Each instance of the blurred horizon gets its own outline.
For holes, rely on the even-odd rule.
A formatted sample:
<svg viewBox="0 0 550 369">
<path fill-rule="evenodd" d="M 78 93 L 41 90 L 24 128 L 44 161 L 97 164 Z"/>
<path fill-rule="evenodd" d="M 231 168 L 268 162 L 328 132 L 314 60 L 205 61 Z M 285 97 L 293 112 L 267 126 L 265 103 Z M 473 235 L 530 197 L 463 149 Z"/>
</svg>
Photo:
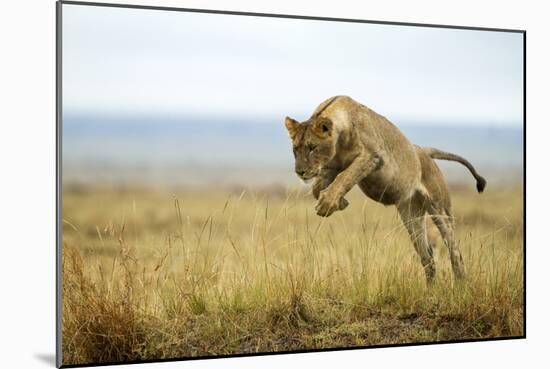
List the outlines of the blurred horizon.
<svg viewBox="0 0 550 369">
<path fill-rule="evenodd" d="M 292 186 L 301 184 L 293 171 L 294 160 L 291 149 L 291 144 L 282 121 L 235 118 L 216 118 L 175 116 L 169 117 L 76 114 L 72 113 L 64 115 L 63 144 L 63 179 L 66 184 L 125 184 L 134 183 L 138 185 L 242 185 L 263 186 L 273 184 Z M 523 129 L 514 127 L 438 125 L 407 122 L 401 126 L 394 121 L 412 143 L 437 148 L 458 154 L 469 160 L 490 183 L 505 186 L 520 184 L 523 177 Z M 452 184 L 467 184 L 473 181 L 466 168 L 455 162 L 436 161 Z"/>
</svg>

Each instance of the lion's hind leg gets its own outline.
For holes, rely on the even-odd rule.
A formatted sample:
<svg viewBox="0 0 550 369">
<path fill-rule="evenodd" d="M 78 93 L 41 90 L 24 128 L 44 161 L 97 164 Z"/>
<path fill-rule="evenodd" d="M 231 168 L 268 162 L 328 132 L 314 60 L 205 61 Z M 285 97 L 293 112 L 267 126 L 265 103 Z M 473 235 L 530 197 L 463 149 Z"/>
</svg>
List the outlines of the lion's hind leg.
<svg viewBox="0 0 550 369">
<path fill-rule="evenodd" d="M 443 240 L 449 251 L 454 275 L 457 280 L 463 279 L 465 275 L 463 261 L 458 245 L 455 239 L 455 225 L 451 210 L 451 200 L 448 187 L 441 171 L 433 159 L 429 157 L 422 148 L 417 148 L 418 157 L 421 161 L 422 171 L 422 182 L 427 192 L 427 197 L 428 201 L 425 202 L 426 208 L 432 219 L 439 231 Z"/>
<path fill-rule="evenodd" d="M 426 220 L 426 212 L 424 196 L 418 193 L 409 200 L 397 206 L 401 218 L 409 234 L 417 252 L 420 257 L 422 265 L 424 269 L 427 281 L 429 285 L 433 282 L 435 275 L 435 266 L 432 249 L 428 241 L 428 236 Z"/>
<path fill-rule="evenodd" d="M 465 273 L 463 259 L 458 244 L 455 238 L 455 221 L 450 210 L 433 205 L 428 208 L 428 210 L 433 221 L 436 225 L 440 232 L 444 242 L 449 251 L 453 273 L 456 280 L 461 280 L 465 278 Z"/>
</svg>

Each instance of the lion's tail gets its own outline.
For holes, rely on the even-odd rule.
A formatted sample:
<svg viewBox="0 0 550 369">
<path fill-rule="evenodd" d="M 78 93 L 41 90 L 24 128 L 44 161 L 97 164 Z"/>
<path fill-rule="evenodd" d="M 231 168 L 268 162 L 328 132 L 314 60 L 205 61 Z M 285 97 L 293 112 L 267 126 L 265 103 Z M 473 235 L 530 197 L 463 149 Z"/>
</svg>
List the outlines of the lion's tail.
<svg viewBox="0 0 550 369">
<path fill-rule="evenodd" d="M 486 186 L 486 180 L 480 175 L 477 172 L 473 166 L 469 161 L 462 157 L 458 155 L 446 152 L 433 148 L 422 148 L 431 158 L 436 159 L 452 161 L 456 161 L 466 166 L 476 180 L 476 186 L 479 193 L 483 192 Z"/>
</svg>

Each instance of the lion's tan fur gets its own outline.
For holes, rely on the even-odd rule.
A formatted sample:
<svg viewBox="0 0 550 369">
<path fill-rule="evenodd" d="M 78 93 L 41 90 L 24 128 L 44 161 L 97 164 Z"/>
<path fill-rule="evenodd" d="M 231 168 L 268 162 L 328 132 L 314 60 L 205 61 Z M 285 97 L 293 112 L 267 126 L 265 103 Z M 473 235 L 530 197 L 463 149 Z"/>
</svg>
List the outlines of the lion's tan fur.
<svg viewBox="0 0 550 369">
<path fill-rule="evenodd" d="M 431 244 L 428 240 L 428 232 L 426 226 L 426 213 L 433 220 L 450 252 L 453 270 L 457 278 L 464 278 L 464 269 L 461 255 L 454 238 L 454 220 L 452 216 L 449 191 L 444 177 L 433 158 L 458 161 L 467 166 L 478 182 L 478 190 L 482 191 L 486 182 L 464 158 L 434 149 L 425 149 L 412 144 L 390 120 L 346 96 L 335 96 L 321 103 L 309 119 L 301 123 L 287 117 L 285 123 L 293 143 L 296 160 L 296 172 L 304 179 L 315 178 L 313 193 L 318 202 L 316 208 L 318 215 L 329 216 L 335 211 L 344 209 L 348 204 L 343 196 L 356 184 L 370 198 L 385 205 L 395 205 L 411 237 L 425 269 L 428 281 L 432 282 L 435 272 Z"/>
</svg>

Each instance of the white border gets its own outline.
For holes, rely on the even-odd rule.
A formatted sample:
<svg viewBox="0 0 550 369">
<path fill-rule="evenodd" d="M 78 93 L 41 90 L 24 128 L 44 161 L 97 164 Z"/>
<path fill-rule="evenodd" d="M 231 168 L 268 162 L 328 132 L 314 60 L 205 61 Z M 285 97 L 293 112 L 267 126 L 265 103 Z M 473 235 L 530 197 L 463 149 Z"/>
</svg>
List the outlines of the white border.
<svg viewBox="0 0 550 369">
<path fill-rule="evenodd" d="M 8 1 L 0 5 L 0 37 L 2 48 L 0 63 L 0 120 L 3 130 L 0 145 L 3 175 L 1 196 L 2 252 L 1 265 L 2 300 L 0 316 L 2 331 L 2 367 L 52 367 L 55 344 L 54 264 L 55 260 L 55 124 L 55 5 L 53 0 Z M 451 25 L 527 29 L 527 109 L 528 173 L 527 202 L 528 328 L 526 340 L 444 345 L 337 352 L 239 358 L 154 364 L 142 364 L 140 368 L 156 367 L 173 368 L 257 368 L 350 366 L 448 368 L 483 367 L 516 368 L 530 362 L 546 361 L 549 304 L 547 292 L 549 250 L 546 233 L 547 216 L 543 209 L 548 203 L 547 191 L 548 99 L 549 34 L 544 8 L 525 2 L 483 1 L 379 1 L 370 3 L 359 1 L 293 1 L 285 0 L 257 2 L 248 0 L 218 1 L 127 1 L 134 4 L 318 16 Z"/>
</svg>

